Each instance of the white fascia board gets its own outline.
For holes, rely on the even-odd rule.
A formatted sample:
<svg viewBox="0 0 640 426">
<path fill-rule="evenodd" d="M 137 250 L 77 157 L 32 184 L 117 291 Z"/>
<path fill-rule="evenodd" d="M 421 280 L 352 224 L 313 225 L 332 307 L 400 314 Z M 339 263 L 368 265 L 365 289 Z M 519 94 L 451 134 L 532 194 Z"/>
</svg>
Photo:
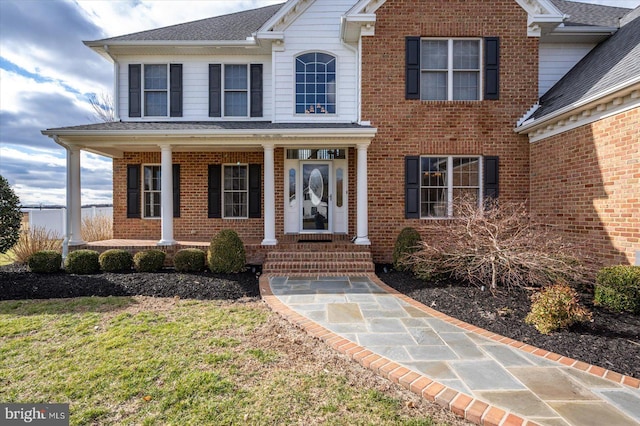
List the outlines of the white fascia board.
<svg viewBox="0 0 640 426">
<path fill-rule="evenodd" d="M 591 104 L 604 102 L 609 98 L 618 96 L 627 89 L 631 88 L 635 85 L 640 84 L 640 75 L 632 79 L 613 87 L 608 90 L 596 94 L 569 105 L 548 115 L 538 119 L 529 119 L 522 123 L 522 125 L 513 129 L 518 133 L 528 133 L 531 131 L 543 126 L 560 118 L 564 115 L 570 114 L 574 114 Z"/>
<path fill-rule="evenodd" d="M 340 32 L 342 40 L 347 43 L 356 43 L 361 36 L 373 36 L 375 32 L 376 14 L 358 14 L 356 15 L 345 15 L 341 17 L 341 27 Z"/>
<path fill-rule="evenodd" d="M 93 49 L 103 49 L 106 47 L 177 47 L 207 47 L 211 46 L 216 47 L 252 47 L 258 45 L 255 39 L 251 37 L 244 40 L 178 40 L 174 41 L 158 40 L 131 40 L 113 41 L 108 43 L 84 42 L 84 44 Z"/>
<path fill-rule="evenodd" d="M 284 32 L 278 31 L 266 31 L 262 32 L 258 32 L 253 34 L 254 38 L 258 40 L 284 40 Z"/>
<path fill-rule="evenodd" d="M 334 128 L 321 128 L 317 129 L 230 129 L 207 130 L 209 129 L 182 131 L 184 130 L 141 130 L 137 131 L 123 130 L 113 130 L 109 131 L 101 130 L 90 131 L 86 130 L 65 130 L 59 131 L 47 130 L 43 130 L 42 134 L 47 136 L 68 137 L 80 138 L 83 137 L 119 137 L 142 138 L 146 137 L 159 138 L 173 138 L 177 137 L 190 138 L 230 138 L 239 137 L 243 138 L 250 137 L 258 138 L 263 137 L 281 137 L 285 138 L 296 137 L 369 137 L 373 138 L 377 132 L 377 128 L 352 128 L 348 129 Z"/>
<path fill-rule="evenodd" d="M 560 25 L 548 33 L 542 35 L 541 42 L 550 43 L 574 43 L 578 42 L 583 43 L 598 43 L 608 38 L 619 29 L 615 27 L 589 26 L 568 26 Z"/>
</svg>

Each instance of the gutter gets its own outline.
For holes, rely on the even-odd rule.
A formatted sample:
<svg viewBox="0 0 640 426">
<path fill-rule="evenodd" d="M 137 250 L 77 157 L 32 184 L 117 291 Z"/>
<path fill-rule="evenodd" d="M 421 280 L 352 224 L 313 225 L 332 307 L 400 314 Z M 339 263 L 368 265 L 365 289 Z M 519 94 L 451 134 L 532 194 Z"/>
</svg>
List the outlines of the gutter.
<svg viewBox="0 0 640 426">
<path fill-rule="evenodd" d="M 524 121 L 521 125 L 514 128 L 515 132 L 522 134 L 539 127 L 564 115 L 578 112 L 581 108 L 599 101 L 602 102 L 607 98 L 612 98 L 626 95 L 622 92 L 631 88 L 635 85 L 640 83 L 640 76 L 637 76 L 623 83 L 617 85 L 607 90 L 578 101 L 564 107 L 549 114 L 536 119 L 529 119 Z"/>
<path fill-rule="evenodd" d="M 272 129 L 268 130 L 252 129 L 213 129 L 191 130 L 187 133 L 183 130 L 137 130 L 133 131 L 129 130 L 64 130 L 56 131 L 55 129 L 49 130 L 43 130 L 41 134 L 55 138 L 61 136 L 125 136 L 134 138 L 150 136 L 157 137 L 181 137 L 185 138 L 196 137 L 307 137 L 319 135 L 327 137 L 332 136 L 375 136 L 377 129 L 372 127 L 366 127 L 364 128 L 320 128 L 314 129 L 310 128 L 296 129 Z"/>
</svg>

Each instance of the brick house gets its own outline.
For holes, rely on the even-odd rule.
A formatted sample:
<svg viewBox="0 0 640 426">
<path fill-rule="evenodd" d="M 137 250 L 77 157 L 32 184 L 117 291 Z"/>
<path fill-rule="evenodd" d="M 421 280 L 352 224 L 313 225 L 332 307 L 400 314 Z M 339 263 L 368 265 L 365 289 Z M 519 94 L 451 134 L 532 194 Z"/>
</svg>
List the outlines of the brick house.
<svg viewBox="0 0 640 426">
<path fill-rule="evenodd" d="M 461 194 L 475 195 L 479 204 L 487 197 L 530 202 L 531 211 L 578 237 L 577 223 L 598 221 L 600 242 L 591 246 L 612 262 L 629 262 L 638 245 L 638 196 L 600 210 L 583 208 L 593 194 L 583 194 L 580 174 L 593 170 L 594 164 L 581 163 L 564 186 L 545 179 L 549 156 L 558 159 L 568 139 L 578 144 L 577 134 L 601 132 L 606 146 L 619 146 L 618 151 L 602 154 L 608 161 L 629 160 L 629 176 L 613 175 L 631 194 L 638 181 L 638 82 L 624 99 L 625 109 L 614 117 L 607 116 L 579 127 L 548 133 L 549 120 L 575 123 L 548 107 L 572 73 L 568 71 L 605 48 L 594 46 L 637 35 L 638 20 L 633 21 L 629 10 L 553 0 L 515 0 L 487 1 L 331 0 L 290 0 L 283 4 L 148 31 L 84 43 L 113 63 L 117 121 L 42 131 L 67 149 L 69 226 L 68 245 L 80 247 L 80 149 L 113 157 L 114 237 L 119 240 L 152 240 L 160 246 L 173 247 L 208 240 L 218 229 L 234 228 L 248 245 L 262 252 L 299 240 L 341 240 L 356 250 L 369 249 L 375 262 L 389 262 L 396 235 L 405 225 L 419 228 L 424 221 L 452 217 L 454 199 Z M 580 198 L 572 210 L 556 213 L 558 200 L 567 199 L 566 191 Z M 593 17 L 605 16 L 611 21 L 626 15 L 629 22 L 622 29 Z M 631 230 L 619 230 L 621 221 L 608 223 L 617 214 Z M 554 164 L 556 176 L 569 162 Z M 627 53 L 638 58 L 637 46 Z M 575 103 L 559 106 L 562 111 Z"/>
</svg>

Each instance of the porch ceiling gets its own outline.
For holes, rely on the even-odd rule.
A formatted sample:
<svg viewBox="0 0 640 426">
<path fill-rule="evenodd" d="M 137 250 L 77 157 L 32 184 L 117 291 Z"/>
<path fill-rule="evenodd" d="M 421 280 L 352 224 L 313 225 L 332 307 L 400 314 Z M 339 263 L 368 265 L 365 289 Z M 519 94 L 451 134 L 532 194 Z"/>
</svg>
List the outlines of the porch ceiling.
<svg viewBox="0 0 640 426">
<path fill-rule="evenodd" d="M 114 158 L 122 157 L 125 152 L 151 152 L 160 151 L 162 145 L 171 145 L 174 152 L 195 151 L 244 151 L 260 149 L 265 145 L 297 147 L 313 146 L 318 147 L 347 147 L 370 143 L 377 132 L 377 128 L 350 123 L 279 123 L 247 121 L 243 122 L 116 122 L 43 130 L 43 134 L 51 137 L 62 146 L 73 147 Z"/>
</svg>

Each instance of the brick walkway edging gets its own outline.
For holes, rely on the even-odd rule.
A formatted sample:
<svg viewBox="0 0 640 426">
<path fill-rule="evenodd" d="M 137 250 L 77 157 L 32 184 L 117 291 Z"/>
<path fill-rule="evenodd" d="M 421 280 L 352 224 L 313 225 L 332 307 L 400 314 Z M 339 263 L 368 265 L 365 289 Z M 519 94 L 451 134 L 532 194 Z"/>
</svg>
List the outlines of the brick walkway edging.
<svg viewBox="0 0 640 426">
<path fill-rule="evenodd" d="M 300 327 L 313 337 L 320 339 L 336 350 L 383 377 L 438 405 L 471 422 L 484 426 L 536 426 L 536 423 L 493 406 L 459 391 L 452 389 L 398 364 L 330 331 L 324 327 L 292 310 L 272 293 L 269 281 L 272 275 L 264 274 L 259 278 L 259 285 L 262 298 L 273 311 L 279 314 L 293 324 Z M 561 364 L 633 388 L 640 388 L 640 380 L 547 351 L 491 332 L 451 317 L 424 305 L 388 286 L 374 274 L 355 274 L 367 277 L 382 289 L 427 314 L 484 337 Z M 306 274 L 295 274 L 300 277 Z"/>
</svg>

